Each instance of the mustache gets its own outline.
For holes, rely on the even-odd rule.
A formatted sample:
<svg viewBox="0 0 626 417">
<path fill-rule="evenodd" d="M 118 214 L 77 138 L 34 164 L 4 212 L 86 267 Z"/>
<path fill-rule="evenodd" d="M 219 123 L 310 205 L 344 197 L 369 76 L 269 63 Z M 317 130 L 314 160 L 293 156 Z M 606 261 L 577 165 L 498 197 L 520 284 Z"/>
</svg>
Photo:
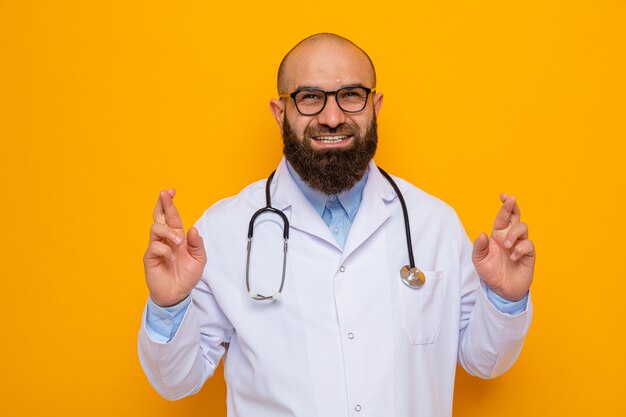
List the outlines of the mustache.
<svg viewBox="0 0 626 417">
<path fill-rule="evenodd" d="M 354 127 L 344 123 L 343 123 L 333 128 L 329 128 L 331 127 L 325 125 L 309 126 L 305 129 L 305 135 L 312 138 L 313 137 L 321 135 L 345 135 L 358 136 L 358 130 Z"/>
</svg>

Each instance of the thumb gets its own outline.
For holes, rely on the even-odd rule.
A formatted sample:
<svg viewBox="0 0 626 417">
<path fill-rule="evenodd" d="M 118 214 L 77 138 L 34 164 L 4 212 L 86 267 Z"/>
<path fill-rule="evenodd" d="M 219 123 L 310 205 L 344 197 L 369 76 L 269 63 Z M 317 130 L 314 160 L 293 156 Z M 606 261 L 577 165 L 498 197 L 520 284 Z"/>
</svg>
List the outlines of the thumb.
<svg viewBox="0 0 626 417">
<path fill-rule="evenodd" d="M 187 239 L 188 246 L 188 250 L 191 256 L 198 261 L 206 264 L 206 255 L 202 237 L 200 235 L 197 228 L 191 227 L 188 232 Z"/>
<path fill-rule="evenodd" d="M 480 262 L 488 256 L 489 250 L 489 238 L 485 233 L 481 233 L 475 241 L 473 246 L 472 259 L 475 264 Z"/>
</svg>

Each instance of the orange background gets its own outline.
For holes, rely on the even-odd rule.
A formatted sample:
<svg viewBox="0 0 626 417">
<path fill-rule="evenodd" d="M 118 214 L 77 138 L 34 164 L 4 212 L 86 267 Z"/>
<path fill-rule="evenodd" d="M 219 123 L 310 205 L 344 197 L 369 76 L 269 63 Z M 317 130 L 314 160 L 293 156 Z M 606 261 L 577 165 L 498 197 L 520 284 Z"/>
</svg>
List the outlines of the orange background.
<svg viewBox="0 0 626 417">
<path fill-rule="evenodd" d="M 380 142 L 377 163 L 456 207 L 471 238 L 491 228 L 502 190 L 517 196 L 539 254 L 533 290 L 536 317 L 519 361 L 505 376 L 486 382 L 458 372 L 454 417 L 499 415 L 505 409 L 507 416 L 626 416 L 625 379 L 624 278 L 626 115 L 626 3 L 622 1 L 421 1 L 409 7 L 401 2 L 318 1 L 301 3 L 278 0 L 270 3 L 129 1 L 0 1 L 0 212 L 3 234 L 0 244 L 1 334 L 0 415 L 11 416 L 225 416 L 225 387 L 219 370 L 198 395 L 176 402 L 166 402 L 149 386 L 136 357 L 136 335 L 147 294 L 142 265 L 153 208 L 160 188 L 176 187 L 176 201 L 188 228 L 210 204 L 265 176 L 277 165 L 281 152 L 280 134 L 268 109 L 268 100 L 275 95 L 275 76 L 280 59 L 297 41 L 315 32 L 332 31 L 347 36 L 369 52 L 376 65 L 385 103 L 379 120 Z"/>
</svg>

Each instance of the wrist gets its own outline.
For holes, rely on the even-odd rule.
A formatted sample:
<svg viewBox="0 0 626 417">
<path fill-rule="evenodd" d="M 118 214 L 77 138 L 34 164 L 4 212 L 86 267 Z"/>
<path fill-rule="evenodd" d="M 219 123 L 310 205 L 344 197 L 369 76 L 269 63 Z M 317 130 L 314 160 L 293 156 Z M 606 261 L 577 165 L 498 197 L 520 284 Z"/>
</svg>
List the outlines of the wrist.
<svg viewBox="0 0 626 417">
<path fill-rule="evenodd" d="M 174 300 L 163 299 L 163 300 L 156 297 L 152 294 L 149 295 L 149 296 L 152 302 L 157 306 L 163 308 L 168 308 L 175 307 L 182 303 L 188 298 L 190 294 L 185 295 L 181 298 L 173 299 Z"/>
<path fill-rule="evenodd" d="M 505 302 L 517 302 L 522 300 L 527 297 L 529 293 L 529 289 L 527 289 L 523 292 L 508 291 L 495 287 L 489 286 L 486 282 L 485 284 L 486 288 Z"/>
</svg>

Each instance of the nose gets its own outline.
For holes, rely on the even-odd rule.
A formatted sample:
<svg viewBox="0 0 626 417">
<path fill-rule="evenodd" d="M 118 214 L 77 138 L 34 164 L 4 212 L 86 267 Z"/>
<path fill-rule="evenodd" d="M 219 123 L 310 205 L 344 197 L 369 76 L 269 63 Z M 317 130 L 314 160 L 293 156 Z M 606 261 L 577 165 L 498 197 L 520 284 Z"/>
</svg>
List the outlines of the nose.
<svg viewBox="0 0 626 417">
<path fill-rule="evenodd" d="M 346 116 L 344 112 L 340 109 L 336 100 L 336 96 L 332 95 L 327 97 L 327 101 L 325 106 L 323 110 L 317 115 L 318 123 L 325 125 L 331 128 L 334 128 L 341 124 L 345 122 Z"/>
</svg>

